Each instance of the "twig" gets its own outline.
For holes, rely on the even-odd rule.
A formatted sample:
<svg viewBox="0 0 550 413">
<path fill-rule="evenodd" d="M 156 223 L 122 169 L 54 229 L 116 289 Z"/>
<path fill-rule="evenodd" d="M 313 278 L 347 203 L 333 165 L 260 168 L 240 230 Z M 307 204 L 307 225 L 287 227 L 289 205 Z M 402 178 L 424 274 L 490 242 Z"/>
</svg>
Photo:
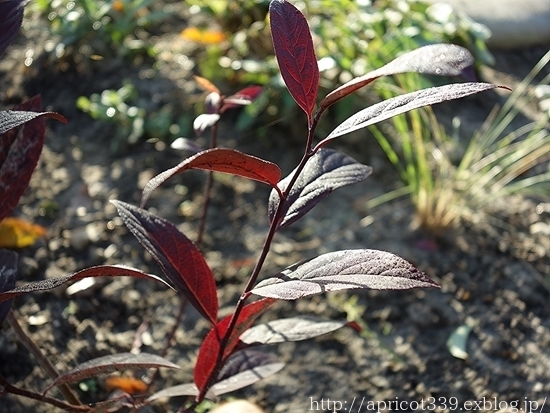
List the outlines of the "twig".
<svg viewBox="0 0 550 413">
<path fill-rule="evenodd" d="M 57 399 L 37 393 L 28 390 L 22 389 L 11 384 L 0 374 L 0 385 L 4 389 L 0 391 L 0 395 L 3 394 L 8 393 L 36 400 L 45 403 L 47 403 L 65 410 L 65 411 L 78 413 L 81 412 L 87 412 L 91 409 L 87 406 L 79 405 L 75 405 L 69 404 Z"/>
<path fill-rule="evenodd" d="M 57 379 L 60 375 L 55 368 L 30 337 L 23 329 L 14 315 L 11 309 L 7 317 L 8 322 L 23 344 L 34 356 L 38 362 L 52 380 Z M 73 405 L 80 406 L 82 404 L 76 395 L 67 384 L 59 385 L 59 389 L 67 401 Z"/>
</svg>

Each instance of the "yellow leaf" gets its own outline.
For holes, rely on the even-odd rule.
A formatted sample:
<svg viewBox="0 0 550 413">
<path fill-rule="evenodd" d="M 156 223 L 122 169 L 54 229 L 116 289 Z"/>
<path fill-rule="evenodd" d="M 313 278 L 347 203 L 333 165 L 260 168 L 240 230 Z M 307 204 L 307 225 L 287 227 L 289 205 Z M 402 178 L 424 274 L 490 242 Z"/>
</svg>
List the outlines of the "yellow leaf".
<svg viewBox="0 0 550 413">
<path fill-rule="evenodd" d="M 181 36 L 186 39 L 199 43 L 204 44 L 218 44 L 226 40 L 224 33 L 220 31 L 208 30 L 202 30 L 195 27 L 188 27 L 181 32 Z"/>
<path fill-rule="evenodd" d="M 12 217 L 8 217 L 0 221 L 0 247 L 7 248 L 21 248 L 33 245 L 37 238 L 45 236 L 47 231 L 45 228 L 39 225 L 33 224 L 27 221 Z"/>
</svg>

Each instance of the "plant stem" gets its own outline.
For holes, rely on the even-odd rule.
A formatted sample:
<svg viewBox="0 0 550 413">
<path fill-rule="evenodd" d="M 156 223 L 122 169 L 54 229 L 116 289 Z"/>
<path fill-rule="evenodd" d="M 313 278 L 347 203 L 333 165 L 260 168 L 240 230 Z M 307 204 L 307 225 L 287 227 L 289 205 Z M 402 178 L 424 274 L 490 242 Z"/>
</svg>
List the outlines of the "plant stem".
<svg viewBox="0 0 550 413">
<path fill-rule="evenodd" d="M 182 296 L 180 303 L 176 319 L 167 337 L 163 348 L 160 353 L 160 357 L 164 357 L 171 346 L 171 343 L 174 337 L 178 327 L 180 326 L 185 310 L 186 306 L 188 302 L 186 298 Z M 157 367 L 152 374 L 149 379 L 147 390 L 151 387 L 157 374 L 159 370 Z"/>
<path fill-rule="evenodd" d="M 50 377 L 53 380 L 57 379 L 60 375 L 51 363 L 20 325 L 14 315 L 11 309 L 7 317 L 8 322 L 24 345 L 34 356 L 45 371 Z M 59 389 L 68 402 L 74 405 L 81 405 L 80 401 L 76 395 L 67 384 L 59 386 Z"/>
<path fill-rule="evenodd" d="M 37 393 L 28 390 L 22 389 L 10 384 L 0 373 L 0 385 L 3 389 L 0 391 L 0 395 L 8 393 L 32 399 L 55 406 L 69 412 L 87 412 L 91 409 L 87 406 L 75 405 L 68 404 L 60 400 Z"/>
<path fill-rule="evenodd" d="M 223 356 L 227 343 L 228 339 L 231 335 L 236 325 L 239 316 L 252 289 L 256 283 L 258 277 L 270 250 L 273 239 L 278 227 L 279 222 L 282 216 L 289 194 L 308 161 L 315 153 L 312 149 L 314 134 L 323 110 L 318 110 L 308 128 L 308 134 L 303 157 L 299 163 L 292 178 L 280 197 L 279 204 L 275 213 L 258 259 L 244 290 L 237 303 L 225 335 L 220 339 L 220 347 L 218 352 L 216 365 L 209 378 L 206 385 L 200 392 L 196 399 L 197 403 L 201 402 L 204 398 L 213 381 L 216 377 L 223 362 Z M 178 413 L 185 411 L 180 409 Z"/>
<path fill-rule="evenodd" d="M 204 190 L 202 214 L 201 216 L 197 238 L 197 244 L 199 247 L 202 242 L 205 230 L 208 210 L 211 197 L 213 182 L 213 171 L 208 171 L 207 179 Z M 210 149 L 217 147 L 217 135 L 218 127 L 217 129 L 217 123 L 211 127 L 211 132 Z"/>
</svg>

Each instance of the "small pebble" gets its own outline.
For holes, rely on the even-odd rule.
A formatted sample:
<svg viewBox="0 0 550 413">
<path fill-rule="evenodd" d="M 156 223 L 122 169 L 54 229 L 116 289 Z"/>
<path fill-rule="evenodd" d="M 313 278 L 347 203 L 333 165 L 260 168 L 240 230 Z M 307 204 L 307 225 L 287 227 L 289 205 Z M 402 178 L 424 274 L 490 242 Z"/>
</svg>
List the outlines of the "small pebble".
<svg viewBox="0 0 550 413">
<path fill-rule="evenodd" d="M 236 400 L 221 405 L 212 410 L 211 413 L 264 413 L 264 411 L 254 404 L 245 400 Z"/>
</svg>

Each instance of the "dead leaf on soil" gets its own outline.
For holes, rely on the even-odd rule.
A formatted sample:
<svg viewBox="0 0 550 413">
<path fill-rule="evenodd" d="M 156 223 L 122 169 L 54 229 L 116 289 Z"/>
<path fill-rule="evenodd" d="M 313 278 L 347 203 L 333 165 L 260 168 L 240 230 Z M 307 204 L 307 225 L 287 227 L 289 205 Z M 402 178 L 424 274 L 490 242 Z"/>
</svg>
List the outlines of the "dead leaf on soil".
<svg viewBox="0 0 550 413">
<path fill-rule="evenodd" d="M 46 228 L 18 218 L 12 217 L 8 217 L 0 221 L 0 248 L 22 248 L 30 246 L 34 244 L 38 238 L 45 236 L 47 232 Z"/>
</svg>

